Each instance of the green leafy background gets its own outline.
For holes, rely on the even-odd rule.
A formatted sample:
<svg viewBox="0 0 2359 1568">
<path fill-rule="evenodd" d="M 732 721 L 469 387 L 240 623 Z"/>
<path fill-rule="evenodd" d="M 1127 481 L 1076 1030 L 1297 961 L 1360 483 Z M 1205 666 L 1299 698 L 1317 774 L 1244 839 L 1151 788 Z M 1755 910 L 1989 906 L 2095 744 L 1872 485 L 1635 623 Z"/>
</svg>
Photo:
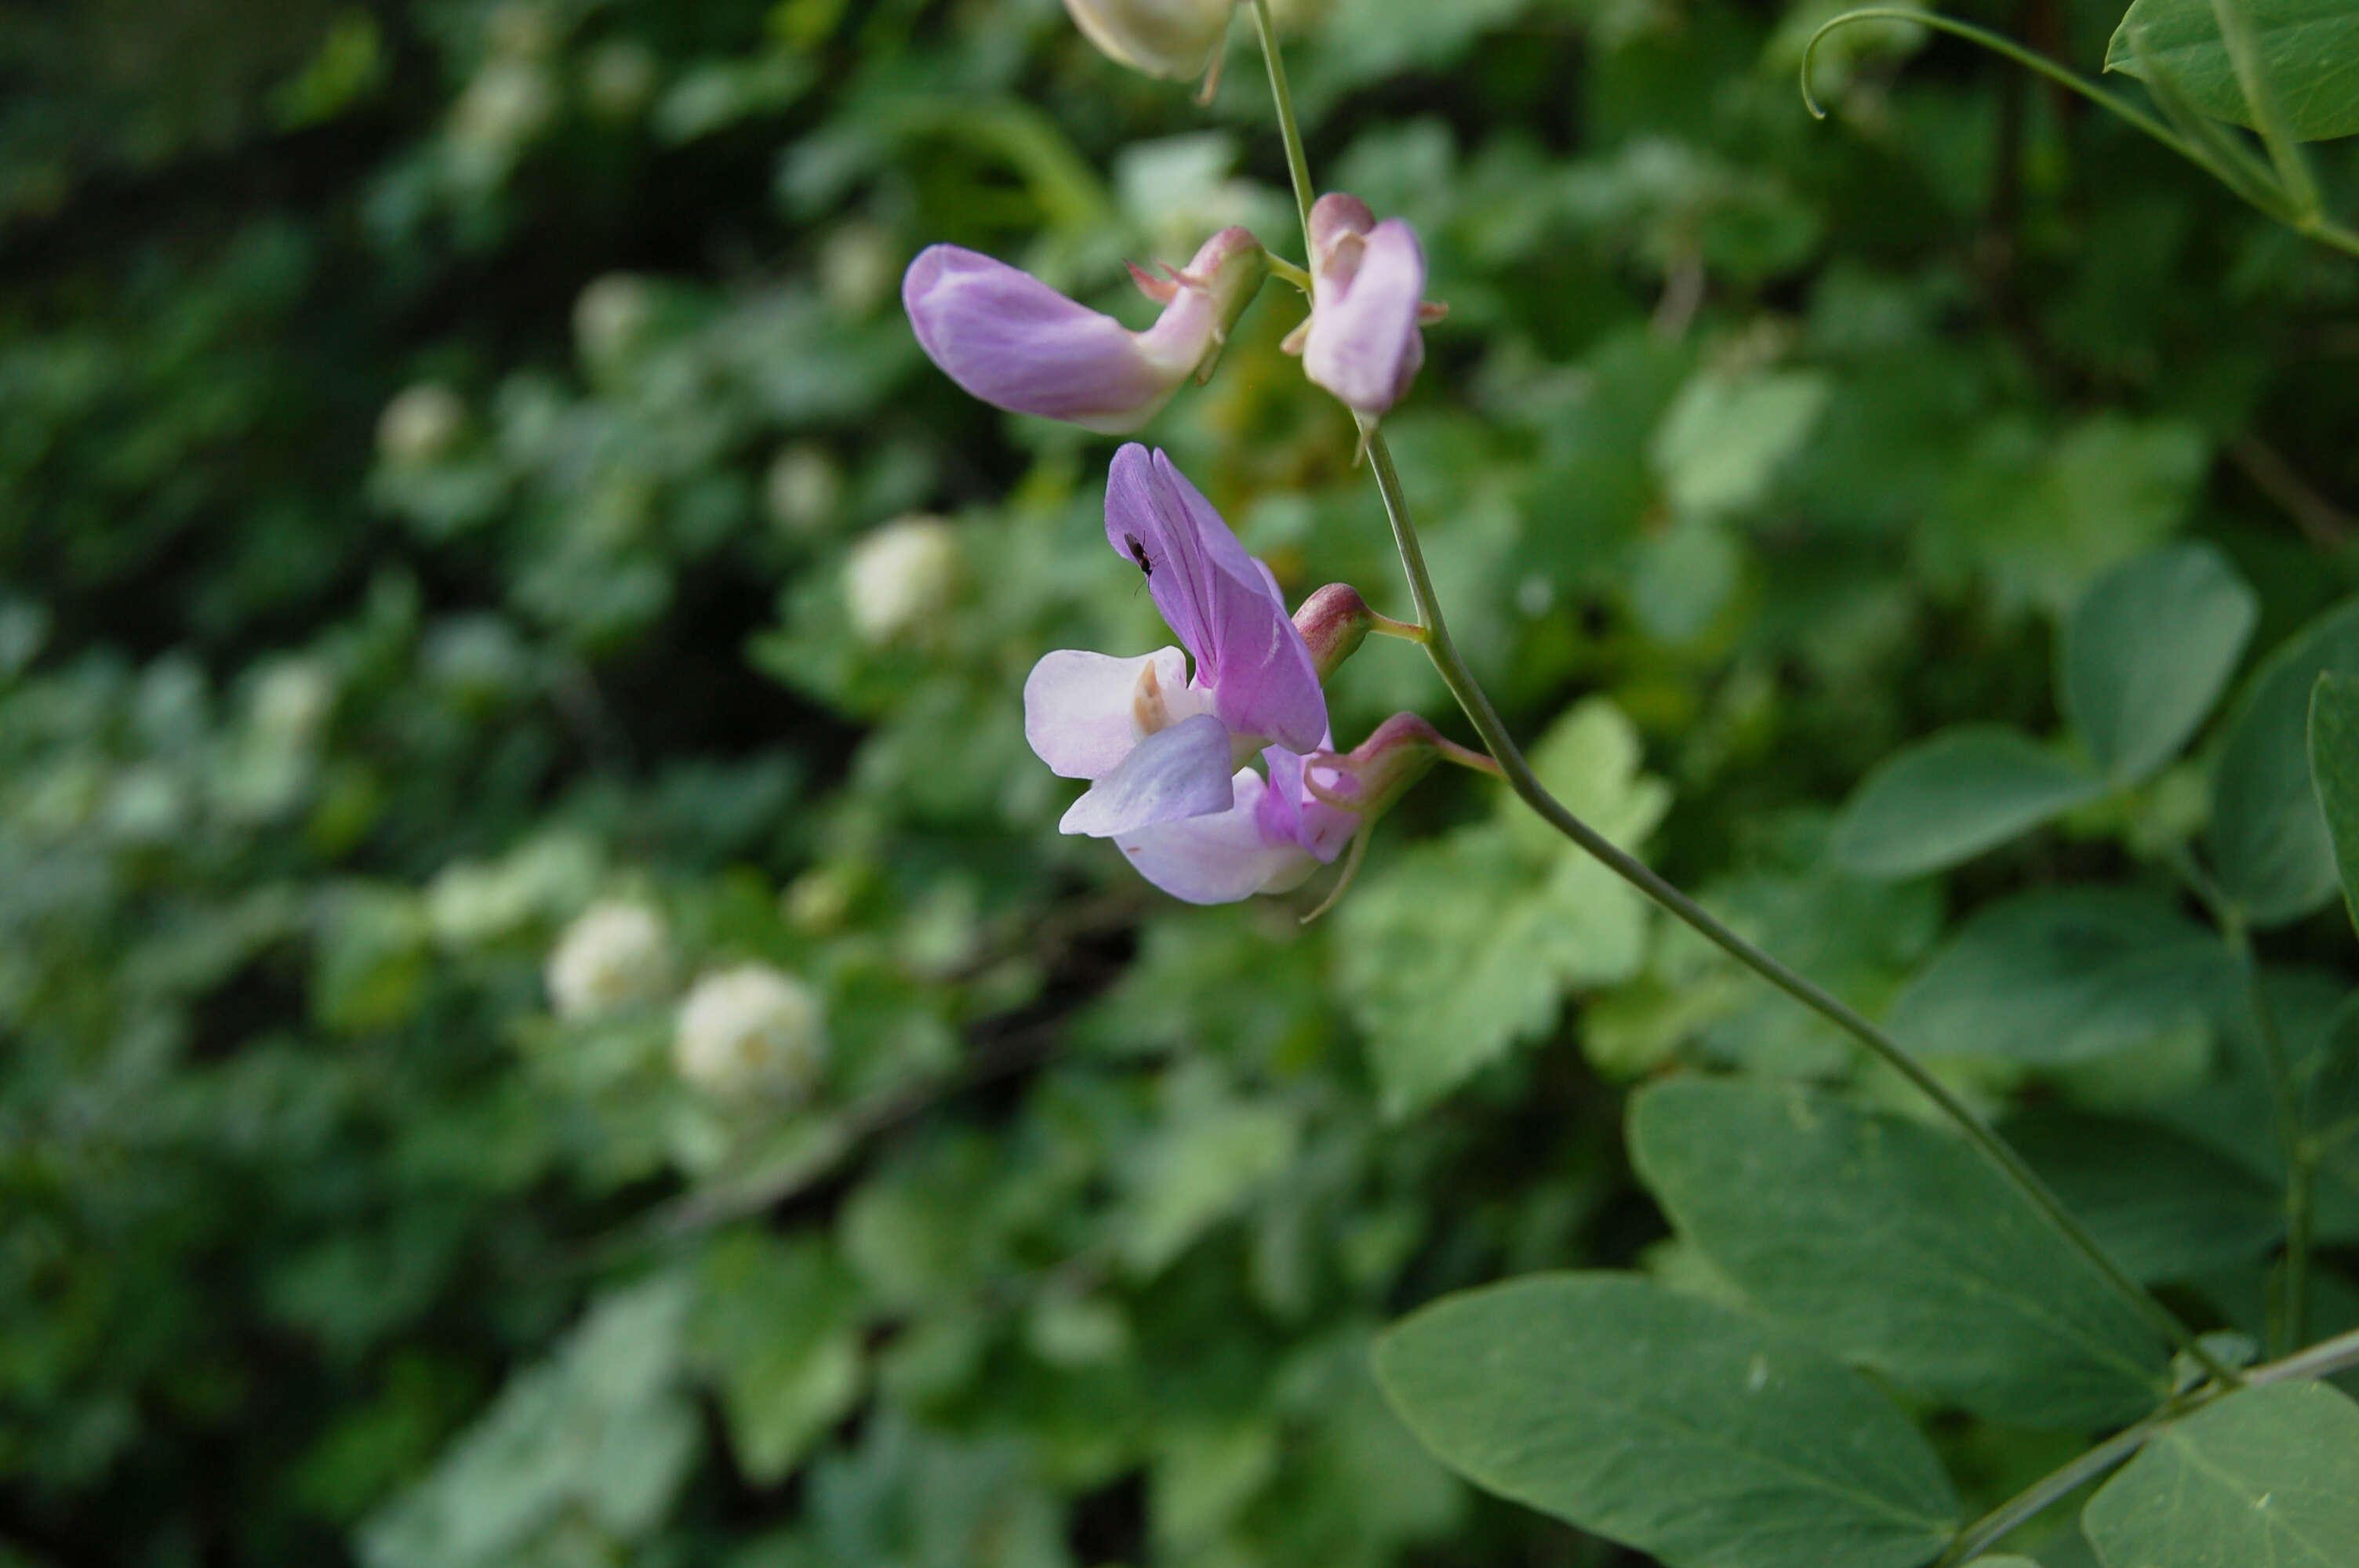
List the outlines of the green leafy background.
<svg viewBox="0 0 2359 1568">
<path fill-rule="evenodd" d="M 2079 1298 L 2032 1234 L 1979 1229 L 1905 1086 L 1549 835 L 1487 780 L 1438 772 L 1388 818 L 1338 910 L 1301 925 L 1325 887 L 1216 911 L 1177 906 L 1056 821 L 1071 794 L 1022 744 L 1020 683 L 1049 648 L 1143 652 L 1165 637 L 1098 521 L 1109 442 L 973 404 L 923 361 L 897 309 L 899 270 L 927 243 L 982 247 L 1141 324 L 1122 262 L 1178 261 L 1230 222 L 1299 257 L 1268 96 L 1242 24 L 1211 105 L 1097 56 L 1051 0 L 112 0 L 0 8 L 0 1564 L 972 1568 L 1783 1563 L 1757 1543 L 1800 1519 L 1794 1563 L 1909 1565 L 2169 1379 L 2160 1347 Z M 2246 980 L 2222 923 L 2252 927 L 2318 1163 L 2312 1336 L 2359 1324 L 2359 973 L 2334 854 L 2350 855 L 2359 481 L 2359 275 L 2117 122 L 1953 39 L 1886 25 L 1831 36 L 1812 122 L 1793 81 L 1820 0 L 1309 0 L 1282 9 L 1319 178 L 1417 224 L 1448 317 L 1388 431 L 1460 642 L 1555 788 L 1733 923 L 1869 1012 L 2008 1127 L 2106 1243 L 2192 1321 L 2271 1349 L 2284 1159 Z M 1409 612 L 1350 422 L 1277 351 L 1300 306 L 1276 286 L 1246 315 L 1215 376 L 1148 427 L 1297 597 L 1335 579 Z M 2259 1477 L 2347 1514 L 2352 1417 L 2331 1387 L 2296 1383 L 2212 1406 L 2099 1493 L 2006 1542 L 2049 1568 L 2154 1562 L 2143 1498 L 2180 1497 L 2172 1534 L 2243 1562 L 2283 1547 L 2183 1474 Z M 832 1050 L 800 1103 L 701 1093 L 671 1068 L 673 1007 L 694 974 L 757 959 L 821 997 Z M 1553 1467 L 1527 1475 L 1471 1419 L 1448 1335 L 1498 1319 L 1605 1402 L 1662 1422 L 1657 1469 L 1575 1478 L 1638 1445 L 1538 1412 Z M 675 960 L 663 993 L 592 1021 L 552 1015 L 541 968 L 569 922 L 613 896 L 660 911 Z M 880 637 L 846 609 L 846 566 L 871 529 L 913 512 L 945 519 L 955 563 L 919 622 Z M 1714 1536 L 1676 1488 L 1710 1477 L 1671 1415 L 1815 1464 L 1845 1509 L 1760 1492 Z M 1408 708 L 1470 739 L 1413 647 L 1375 641 L 1332 683 L 1339 741 Z M 2092 0 L 1962 10 L 2093 75 L 2123 16 Z M 2087 1359 L 1970 1292 L 2015 1270 L 2051 1273 Z M 1808 1260 L 1872 1223 L 1979 1246 Z M 2307 136 L 2353 96 L 2288 77 L 2278 98 Z M 2359 199 L 2353 143 L 2309 148 L 2331 207 Z M 1839 1131 L 1918 1184 L 1844 1186 Z M 1900 1314 L 1948 1268 L 1957 1328 Z M 1775 1397 L 1799 1435 L 1723 1407 Z"/>
</svg>

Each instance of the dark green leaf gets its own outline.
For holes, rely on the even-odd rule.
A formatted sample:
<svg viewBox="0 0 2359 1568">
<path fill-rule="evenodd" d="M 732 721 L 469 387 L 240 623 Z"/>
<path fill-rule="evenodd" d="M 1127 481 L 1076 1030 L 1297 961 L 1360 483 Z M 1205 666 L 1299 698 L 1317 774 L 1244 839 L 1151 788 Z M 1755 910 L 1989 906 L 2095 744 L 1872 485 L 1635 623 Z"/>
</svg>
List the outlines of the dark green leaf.
<svg viewBox="0 0 2359 1568">
<path fill-rule="evenodd" d="M 2359 1563 L 2359 1406 L 2322 1383 L 2295 1382 L 2245 1389 L 2166 1429 L 2091 1500 L 2083 1513 L 2083 1528 L 2107 1568 L 2351 1568 Z"/>
<path fill-rule="evenodd" d="M 1449 1297 L 1398 1324 L 1377 1343 L 1376 1366 L 1385 1391 L 1415 1433 L 1444 1462 L 1484 1487 L 1654 1555 L 1674 1568 L 1917 1568 L 1945 1546 L 1958 1512 L 1956 1498 L 1925 1440 L 1890 1402 L 1858 1375 L 1744 1316 L 1626 1274 L 1560 1274 L 1531 1277 Z"/>
<path fill-rule="evenodd" d="M 2004 1132 L 2121 1267 L 2143 1281 L 2182 1281 L 2207 1271 L 2249 1263 L 2268 1249 L 2282 1229 L 2279 1194 L 2245 1167 L 2182 1134 L 2146 1122 L 2052 1110 L 2011 1121 Z"/>
<path fill-rule="evenodd" d="M 1879 763 L 1847 802 L 1834 827 L 1830 846 L 1838 864 L 1857 875 L 1894 879 L 1941 870 L 2000 844 L 2103 793 L 2104 782 L 2017 731 L 1999 726 L 1968 726 L 1946 730 Z"/>
<path fill-rule="evenodd" d="M 2312 689 L 2322 672 L 2359 673 L 2359 600 L 2348 600 L 2320 617 L 2271 655 L 2257 672 L 2223 728 L 2207 839 L 2223 888 L 2256 925 L 2277 925 L 2310 913 L 2331 897 L 2338 884 L 2332 850 L 2310 780 L 2306 737 Z"/>
<path fill-rule="evenodd" d="M 2125 891 L 2081 889 L 2027 892 L 1983 908 L 1899 997 L 1888 1022 L 1892 1033 L 1916 1054 L 1934 1058 L 1985 1056 L 2050 1067 L 2083 1061 L 2144 1042 L 2203 1017 L 2237 980 L 2235 962 L 2217 935 L 2157 900 Z"/>
<path fill-rule="evenodd" d="M 2309 746 L 2312 784 L 2326 825 L 2335 863 L 2355 924 L 2359 924 L 2359 677 L 2330 672 L 2321 675 L 2312 691 L 2309 729 Z"/>
<path fill-rule="evenodd" d="M 2104 772 L 2116 783 L 2136 783 L 2169 760 L 2210 710 L 2234 670 L 2257 614 L 2256 597 L 2214 548 L 2190 544 L 2139 557 L 2101 578 L 2078 602 L 2063 627 L 2060 662 L 2062 707 Z"/>
<path fill-rule="evenodd" d="M 1634 1162 L 1683 1235 L 1767 1314 L 1840 1355 L 1970 1410 L 2023 1426 L 2074 1426 L 2125 1418 L 2151 1406 L 2167 1390 L 2166 1355 L 2140 1316 L 2114 1297 L 2093 1271 L 1971 1148 L 1935 1129 L 1790 1086 L 1687 1079 L 1658 1084 L 1636 1098 L 1629 1123 Z"/>
<path fill-rule="evenodd" d="M 2291 134 L 2298 140 L 2325 139 L 2359 133 L 2359 10 L 2344 0 L 2236 0 L 2256 48 L 2258 70 Z M 2180 94 L 2206 114 L 2252 128 L 2256 121 L 2238 80 L 2211 0 L 2134 0 L 2109 43 L 2104 68 L 2141 78 L 2159 72 Z"/>
</svg>

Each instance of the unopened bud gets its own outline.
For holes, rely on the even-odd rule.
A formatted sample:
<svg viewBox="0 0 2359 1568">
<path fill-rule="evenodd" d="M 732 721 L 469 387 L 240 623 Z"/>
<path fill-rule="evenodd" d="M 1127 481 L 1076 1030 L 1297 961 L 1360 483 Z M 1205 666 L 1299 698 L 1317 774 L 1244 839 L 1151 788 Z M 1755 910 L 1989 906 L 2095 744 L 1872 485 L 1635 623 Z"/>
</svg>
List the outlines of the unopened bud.
<svg viewBox="0 0 2359 1568">
<path fill-rule="evenodd" d="M 1164 308 L 1153 327 L 1133 333 L 1112 318 L 1079 304 L 1030 276 L 983 254 L 943 243 L 921 251 L 904 276 L 903 300 L 914 331 L 930 359 L 972 395 L 1007 410 L 1068 421 L 1105 435 L 1135 430 L 1155 414 L 1189 377 L 1207 375 L 1231 330 L 1267 275 L 1267 254 L 1245 229 L 1232 226 L 1208 239 L 1187 266 L 1158 277 L 1133 269 L 1138 287 Z"/>
<path fill-rule="evenodd" d="M 1351 752 L 1307 760 L 1306 786 L 1313 795 L 1328 804 L 1357 813 L 1367 823 L 1381 816 L 1426 773 L 1445 751 L 1460 751 L 1423 718 L 1404 711 L 1386 720 Z"/>
<path fill-rule="evenodd" d="M 1309 646 L 1317 674 L 1322 684 L 1357 650 L 1376 619 L 1360 594 L 1347 583 L 1330 583 L 1310 595 L 1294 612 L 1293 622 Z"/>
<path fill-rule="evenodd" d="M 1332 393 L 1364 420 L 1379 419 L 1407 390 L 1424 357 L 1420 324 L 1440 313 L 1423 303 L 1426 269 L 1421 248 L 1410 225 L 1397 217 L 1378 222 L 1364 202 L 1345 193 L 1331 192 L 1314 203 L 1310 215 L 1310 267 L 1313 279 L 1313 309 L 1296 340 L 1309 380 Z"/>
</svg>

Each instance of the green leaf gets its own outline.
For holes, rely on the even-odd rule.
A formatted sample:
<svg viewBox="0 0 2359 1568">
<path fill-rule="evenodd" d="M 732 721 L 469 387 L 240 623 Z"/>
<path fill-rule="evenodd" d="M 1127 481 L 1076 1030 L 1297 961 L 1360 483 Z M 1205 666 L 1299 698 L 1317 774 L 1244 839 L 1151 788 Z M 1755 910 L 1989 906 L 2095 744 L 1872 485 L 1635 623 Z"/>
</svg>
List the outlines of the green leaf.
<svg viewBox="0 0 2359 1568">
<path fill-rule="evenodd" d="M 1125 1198 L 1119 1224 L 1122 1259 L 1133 1275 L 1148 1278 L 1164 1269 L 1206 1229 L 1241 1207 L 1252 1192 L 1292 1163 L 1299 1131 L 1298 1113 L 1284 1104 L 1243 1098 L 1233 1091 L 1216 1065 L 1198 1059 L 1176 1070 L 1165 1083 L 1164 1121 L 1152 1136 L 1128 1152 L 1120 1170 Z"/>
<path fill-rule="evenodd" d="M 2347 903 L 2355 925 L 2359 925 L 2359 678 L 2330 672 L 2321 675 L 2312 691 L 2309 728 L 2310 774 Z"/>
<path fill-rule="evenodd" d="M 2273 1244 L 2282 1230 L 2282 1199 L 2277 1190 L 2239 1163 L 2185 1135 L 2148 1122 L 2046 1110 L 2007 1123 L 2006 1136 L 2118 1264 L 2141 1281 L 2185 1281 L 2208 1271 L 2252 1263 Z"/>
<path fill-rule="evenodd" d="M 2328 829 L 2310 780 L 2306 735 L 2312 691 L 2322 672 L 2359 673 L 2359 600 L 2351 600 L 2320 616 L 2273 654 L 2257 671 L 2222 729 L 2207 841 L 2223 890 L 2259 925 L 2280 924 L 2308 914 L 2332 897 L 2339 883 Z"/>
<path fill-rule="evenodd" d="M 1824 375 L 1813 372 L 1793 371 L 1734 377 L 1708 371 L 1689 382 L 1669 410 L 1648 449 L 1676 513 L 1695 517 L 1725 515 L 1753 507 L 1763 499 L 1777 470 L 1806 440 L 1829 399 L 1832 385 Z"/>
<path fill-rule="evenodd" d="M 680 1278 L 662 1274 L 608 1296 L 589 1314 L 554 1357 L 513 1377 L 486 1413 L 452 1444 L 430 1475 L 370 1519 L 362 1531 L 360 1556 L 372 1568 L 491 1568 L 524 1560 L 551 1533 L 588 1531 L 626 1539 L 646 1535 L 658 1526 L 697 1457 L 699 1425 L 693 1405 L 679 1386 L 679 1348 L 689 1295 Z"/>
<path fill-rule="evenodd" d="M 717 1381 L 733 1449 L 747 1478 L 763 1487 L 780 1481 L 800 1463 L 814 1443 L 857 1403 L 865 1379 L 853 1283 L 820 1244 L 807 1238 L 783 1242 L 755 1232 L 739 1232 L 718 1243 L 708 1259 L 689 1331 L 693 1358 Z"/>
<path fill-rule="evenodd" d="M 2321 1382 L 2288 1382 L 2245 1389 L 2166 1429 L 2091 1500 L 2082 1513 L 2083 1529 L 2107 1568 L 2351 1568 L 2359 1562 L 2359 1406 Z"/>
<path fill-rule="evenodd" d="M 1579 1273 L 1533 1276 L 1445 1298 L 1393 1327 L 1376 1345 L 1378 1380 L 1413 1433 L 1443 1462 L 1484 1488 L 1654 1555 L 1669 1568 L 1915 1568 L 1946 1546 L 1959 1510 L 1956 1498 L 1922 1435 L 1885 1397 L 1856 1374 L 1746 1317 L 1629 1275 Z"/>
<path fill-rule="evenodd" d="M 1611 701 L 1596 697 L 1578 704 L 1556 719 L 1527 752 L 1528 760 L 1538 776 L 1567 807 L 1625 848 L 1634 848 L 1653 829 L 1669 805 L 1669 792 L 1662 781 L 1642 773 L 1643 745 L 1636 725 Z M 1502 792 L 1497 811 L 1518 844 L 1535 858 L 1584 856 L 1520 803 Z"/>
<path fill-rule="evenodd" d="M 1636 974 L 1644 957 L 1648 905 L 1636 891 L 1508 798 L 1498 820 L 1469 827 L 1408 849 L 1348 896 L 1338 912 L 1340 979 L 1346 1001 L 1366 1035 L 1387 1115 L 1405 1116 L 1437 1099 L 1516 1044 L 1552 1030 L 1567 992 L 1614 983 Z M 1567 806 L 1626 849 L 1641 842 L 1669 804 L 1663 784 L 1639 773 L 1640 746 L 1636 729 L 1610 702 L 1585 701 L 1559 720 L 1532 749 L 1534 768 Z"/>
<path fill-rule="evenodd" d="M 1891 1033 L 1914 1054 L 1930 1059 L 1991 1057 L 2050 1067 L 2085 1061 L 2145 1042 L 2204 1017 L 2237 982 L 2238 967 L 2218 935 L 2155 899 L 2127 891 L 2082 888 L 2027 892 L 1983 907 L 1898 998 L 1888 1021 Z"/>
<path fill-rule="evenodd" d="M 2168 761 L 2210 710 L 2234 670 L 2257 616 L 2256 597 L 2216 551 L 2205 545 L 2188 545 L 2138 557 L 2106 574 L 2082 596 L 2063 625 L 2060 659 L 2061 707 L 2107 777 L 2119 784 L 2136 783 Z"/>
<path fill-rule="evenodd" d="M 2055 436 L 2029 419 L 2009 414 L 1985 424 L 1952 427 L 1951 476 L 1942 488 L 1926 545 L 1939 551 L 1927 565 L 1936 569 L 1950 550 L 1980 570 L 2001 606 L 2037 606 L 2062 615 L 2104 570 L 2163 543 L 2179 530 L 2210 466 L 2211 444 L 2201 427 L 2184 418 L 2137 419 L 2105 412 Z"/>
<path fill-rule="evenodd" d="M 1923 874 L 1963 861 L 2104 793 L 2104 782 L 2012 729 L 1997 726 L 1967 726 L 1944 730 L 1888 758 L 1870 773 L 1842 810 L 1830 842 L 1836 863 L 1854 874 L 1888 879 Z"/>
<path fill-rule="evenodd" d="M 2320 140 L 2359 133 L 2359 11 L 2346 0 L 2237 0 L 2257 56 L 2257 68 L 2295 139 Z M 2104 68 L 2145 80 L 2150 70 L 2164 75 L 2178 92 L 2205 114 L 2257 129 L 2210 0 L 2134 0 L 2109 43 Z"/>
<path fill-rule="evenodd" d="M 1386 1115 L 1402 1117 L 1432 1103 L 1518 1043 L 1540 1038 L 1554 1027 L 1566 992 L 1626 979 L 1643 962 L 1647 912 L 1642 898 L 1601 866 L 1571 851 L 1536 868 L 1500 824 L 1461 830 L 1409 849 L 1347 897 L 1339 913 L 1339 967 L 1345 1000 L 1367 1036 Z"/>
<path fill-rule="evenodd" d="M 1983 1159 L 1960 1141 L 1927 1126 L 1799 1088 L 1750 1081 L 1686 1079 L 1660 1083 L 1636 1097 L 1630 1114 L 1631 1153 L 1640 1174 L 1684 1236 L 1769 1316 L 1846 1358 L 1990 1418 L 2038 1428 L 2085 1425 L 2136 1415 L 2168 1392 L 2167 1354 L 2149 1328 Z"/>
</svg>

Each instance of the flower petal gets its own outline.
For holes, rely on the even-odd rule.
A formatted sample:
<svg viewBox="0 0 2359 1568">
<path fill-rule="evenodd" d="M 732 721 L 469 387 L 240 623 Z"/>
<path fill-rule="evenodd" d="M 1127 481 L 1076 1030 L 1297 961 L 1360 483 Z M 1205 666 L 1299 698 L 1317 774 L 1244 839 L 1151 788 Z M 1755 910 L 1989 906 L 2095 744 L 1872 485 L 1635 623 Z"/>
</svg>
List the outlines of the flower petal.
<svg viewBox="0 0 2359 1568">
<path fill-rule="evenodd" d="M 1125 558 L 1143 559 L 1150 592 L 1172 629 L 1196 660 L 1195 684 L 1212 694 L 1214 710 L 1236 733 L 1276 741 L 1299 751 L 1314 750 L 1326 731 L 1326 707 L 1308 648 L 1285 611 L 1271 575 L 1245 551 L 1212 505 L 1164 455 L 1134 443 L 1118 450 L 1109 473 L 1106 510 L 1108 542 Z"/>
<path fill-rule="evenodd" d="M 1403 219 L 1389 219 L 1374 226 L 1361 240 L 1342 243 L 1361 247 L 1355 261 L 1320 276 L 1303 352 L 1305 375 L 1360 413 L 1374 418 L 1385 413 L 1407 390 L 1424 356 L 1418 318 L 1426 281 L 1425 261 L 1414 232 Z"/>
<path fill-rule="evenodd" d="M 1230 782 L 1234 801 L 1229 810 L 1157 825 L 1114 838 L 1118 848 L 1147 881 L 1172 896 L 1199 905 L 1234 902 L 1265 892 L 1281 892 L 1299 884 L 1318 863 L 1288 838 L 1273 840 L 1263 832 L 1258 807 L 1269 790 L 1261 777 L 1248 767 L 1238 771 Z"/>
<path fill-rule="evenodd" d="M 1266 837 L 1289 838 L 1321 862 L 1332 862 L 1360 826 L 1361 816 L 1323 802 L 1304 787 L 1305 757 L 1275 746 L 1262 752 L 1269 775 L 1270 787 L 1259 806 L 1261 824 Z M 1321 769 L 1322 785 L 1335 782 L 1333 770 Z"/>
<path fill-rule="evenodd" d="M 1221 812 L 1232 805 L 1230 738 L 1226 727 L 1212 714 L 1199 714 L 1140 741 L 1119 763 L 1071 806 L 1059 824 L 1063 833 L 1111 838 L 1154 824 Z"/>
<path fill-rule="evenodd" d="M 1180 648 L 1169 647 L 1129 659 L 1083 651 L 1058 650 L 1042 656 L 1027 677 L 1024 690 L 1026 739 L 1035 752 L 1059 776 L 1095 780 L 1109 774 L 1141 741 L 1136 715 L 1140 673 L 1152 664 L 1165 690 L 1178 691 L 1187 684 L 1187 661 Z"/>
<path fill-rule="evenodd" d="M 904 276 L 903 301 L 916 335 L 929 358 L 965 391 L 1001 408 L 1069 421 L 1104 434 L 1118 434 L 1136 428 L 1152 416 L 1189 375 L 1209 345 L 1215 323 L 1209 310 L 1190 312 L 1203 337 L 1191 356 L 1165 331 L 1152 353 L 1115 319 L 1081 305 L 1020 270 L 962 247 L 939 243 L 920 252 Z"/>
</svg>

